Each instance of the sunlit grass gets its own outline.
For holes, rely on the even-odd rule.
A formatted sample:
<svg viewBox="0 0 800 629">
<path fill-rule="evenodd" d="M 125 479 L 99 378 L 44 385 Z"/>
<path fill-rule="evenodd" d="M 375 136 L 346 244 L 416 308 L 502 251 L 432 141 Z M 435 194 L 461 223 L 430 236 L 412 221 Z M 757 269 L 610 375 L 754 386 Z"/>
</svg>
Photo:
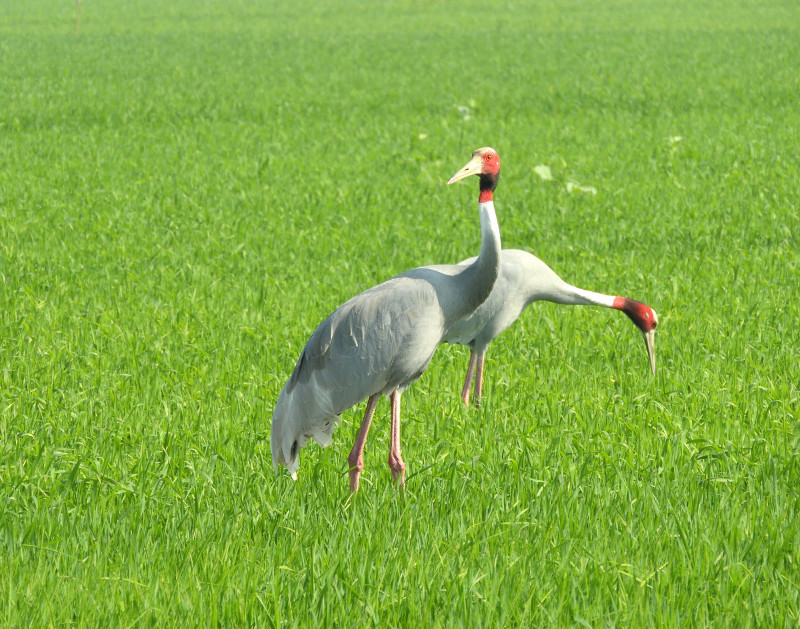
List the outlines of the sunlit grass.
<svg viewBox="0 0 800 629">
<path fill-rule="evenodd" d="M 0 19 L 0 459 L 1 624 L 111 626 L 213 624 L 272 626 L 529 626 L 796 625 L 800 611 L 798 307 L 800 12 L 794 3 L 519 3 L 497 8 L 488 3 L 293 3 L 290 7 L 209 1 L 80 3 L 80 34 L 75 35 L 76 5 L 27 2 L 7 7 Z M 495 199 L 505 247 L 529 249 L 578 286 L 640 299 L 659 311 L 658 375 L 651 378 L 640 335 L 621 314 L 603 310 L 536 304 L 489 349 L 484 405 L 468 411 L 457 399 L 468 359 L 464 348 L 441 347 L 427 373 L 404 395 L 403 450 L 409 480 L 400 500 L 388 470 L 388 402 L 381 401 L 367 447 L 361 493 L 349 496 L 345 462 L 363 407 L 346 412 L 332 448 L 303 450 L 298 482 L 272 472 L 268 425 L 274 402 L 309 334 L 328 313 L 354 293 L 415 265 L 461 261 L 480 246 L 474 186 L 443 186 L 474 148 L 488 144 L 499 150 L 504 170 Z M 598 191 L 566 190 L 568 180 Z M 548 164 L 551 182 L 533 171 Z"/>
</svg>

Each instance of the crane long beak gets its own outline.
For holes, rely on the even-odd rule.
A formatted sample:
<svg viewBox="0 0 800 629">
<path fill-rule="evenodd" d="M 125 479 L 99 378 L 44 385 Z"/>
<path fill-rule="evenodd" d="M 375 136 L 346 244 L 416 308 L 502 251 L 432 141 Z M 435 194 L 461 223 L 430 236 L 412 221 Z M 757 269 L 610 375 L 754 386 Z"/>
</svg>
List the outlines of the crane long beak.
<svg viewBox="0 0 800 629">
<path fill-rule="evenodd" d="M 655 375 L 656 371 L 655 344 L 655 328 L 647 332 L 643 332 L 644 339 L 652 373 Z"/>
<path fill-rule="evenodd" d="M 463 167 L 455 173 L 451 179 L 447 183 L 448 186 L 469 176 L 480 174 L 483 166 L 481 155 L 476 155 Z"/>
</svg>

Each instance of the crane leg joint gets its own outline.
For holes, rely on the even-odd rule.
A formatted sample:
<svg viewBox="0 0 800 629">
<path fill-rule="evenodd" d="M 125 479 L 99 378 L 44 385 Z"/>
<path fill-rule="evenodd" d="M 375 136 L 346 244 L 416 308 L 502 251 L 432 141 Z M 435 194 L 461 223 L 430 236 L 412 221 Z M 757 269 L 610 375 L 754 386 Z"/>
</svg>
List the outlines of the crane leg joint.
<svg viewBox="0 0 800 629">
<path fill-rule="evenodd" d="M 402 458 L 394 453 L 390 453 L 390 455 L 388 463 L 393 475 L 394 481 L 402 487 L 404 484 L 404 474 L 406 466 Z"/>
</svg>

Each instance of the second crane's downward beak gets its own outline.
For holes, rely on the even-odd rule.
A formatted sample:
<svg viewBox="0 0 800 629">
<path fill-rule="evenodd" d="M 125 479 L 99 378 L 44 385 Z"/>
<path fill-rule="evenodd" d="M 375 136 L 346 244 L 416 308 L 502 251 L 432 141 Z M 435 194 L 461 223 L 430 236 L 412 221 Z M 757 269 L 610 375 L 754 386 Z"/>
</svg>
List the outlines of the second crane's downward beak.
<svg viewBox="0 0 800 629">
<path fill-rule="evenodd" d="M 483 164 L 482 155 L 477 154 L 463 167 L 447 182 L 447 185 L 454 183 L 472 175 L 478 175 L 482 172 Z"/>
<path fill-rule="evenodd" d="M 655 328 L 643 333 L 644 339 L 652 373 L 655 375 L 656 371 L 655 346 Z"/>
</svg>

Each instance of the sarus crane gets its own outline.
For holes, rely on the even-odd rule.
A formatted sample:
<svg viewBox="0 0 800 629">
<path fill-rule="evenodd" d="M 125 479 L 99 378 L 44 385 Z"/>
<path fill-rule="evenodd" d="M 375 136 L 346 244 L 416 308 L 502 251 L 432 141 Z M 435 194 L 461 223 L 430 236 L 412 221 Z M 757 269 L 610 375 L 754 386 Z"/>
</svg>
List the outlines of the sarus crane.
<svg viewBox="0 0 800 629">
<path fill-rule="evenodd" d="M 478 404 L 482 393 L 484 359 L 488 346 L 495 338 L 513 324 L 527 306 L 536 301 L 546 301 L 566 305 L 591 305 L 612 308 L 624 312 L 643 334 L 651 370 L 655 375 L 655 330 L 658 324 L 657 313 L 650 307 L 633 299 L 606 295 L 578 288 L 567 283 L 539 258 L 525 251 L 510 249 L 502 251 L 500 272 L 489 297 L 472 313 L 466 316 L 449 328 L 445 336 L 445 342 L 470 346 L 470 358 L 466 377 L 461 396 L 464 403 L 469 406 L 470 387 L 474 375 L 474 401 Z M 461 262 L 458 266 L 466 268 L 474 263 L 474 257 Z"/>
<path fill-rule="evenodd" d="M 389 464 L 396 484 L 403 486 L 405 465 L 401 457 L 400 438 L 400 403 L 402 392 L 422 375 L 451 325 L 469 315 L 488 297 L 497 278 L 500 266 L 500 235 L 493 203 L 493 194 L 499 179 L 500 161 L 495 149 L 485 147 L 475 151 L 470 161 L 449 180 L 448 185 L 472 175 L 479 176 L 479 212 L 481 232 L 480 254 L 471 264 L 426 266 L 407 271 L 361 293 L 340 306 L 320 324 L 312 334 L 280 394 L 273 413 L 270 441 L 274 468 L 284 464 L 296 480 L 299 451 L 311 437 L 324 448 L 332 442 L 331 436 L 342 412 L 368 398 L 366 410 L 348 459 L 351 492 L 357 491 L 363 464 L 363 451 L 374 412 L 381 394 L 390 397 L 391 419 Z"/>
</svg>

